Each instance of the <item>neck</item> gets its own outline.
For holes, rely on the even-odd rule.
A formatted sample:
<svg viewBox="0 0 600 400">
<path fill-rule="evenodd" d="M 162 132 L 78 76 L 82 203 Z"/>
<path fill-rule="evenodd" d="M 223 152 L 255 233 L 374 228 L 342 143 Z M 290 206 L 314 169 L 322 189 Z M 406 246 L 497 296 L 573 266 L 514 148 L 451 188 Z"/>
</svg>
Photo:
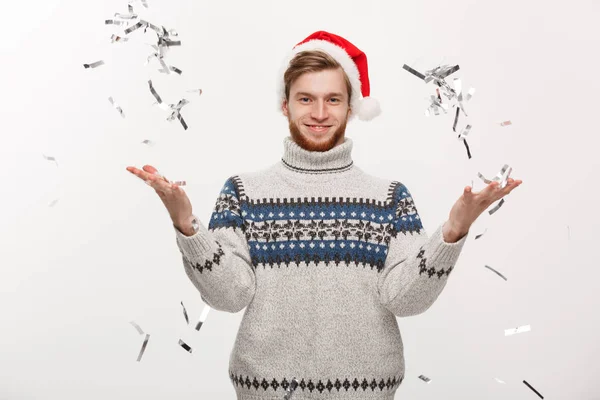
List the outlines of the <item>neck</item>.
<svg viewBox="0 0 600 400">
<path fill-rule="evenodd" d="M 352 140 L 346 137 L 342 143 L 327 151 L 310 151 L 301 147 L 289 136 L 284 138 L 284 151 L 282 161 L 287 168 L 300 173 L 317 174 L 336 173 L 348 170 L 353 167 L 353 161 L 351 155 L 353 144 Z"/>
</svg>

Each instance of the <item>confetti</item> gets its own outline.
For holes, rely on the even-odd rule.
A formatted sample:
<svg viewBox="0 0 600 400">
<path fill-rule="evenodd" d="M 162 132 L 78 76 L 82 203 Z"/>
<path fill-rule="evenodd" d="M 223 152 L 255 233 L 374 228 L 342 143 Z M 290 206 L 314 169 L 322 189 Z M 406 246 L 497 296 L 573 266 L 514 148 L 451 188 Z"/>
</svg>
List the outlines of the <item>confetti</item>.
<svg viewBox="0 0 600 400">
<path fill-rule="evenodd" d="M 463 141 L 464 144 L 466 148 L 468 157 L 470 160 L 472 157 L 470 151 L 470 149 L 466 140 L 466 137 L 469 133 L 472 127 L 471 125 L 467 125 L 463 130 L 458 136 L 458 139 Z"/>
<path fill-rule="evenodd" d="M 284 396 L 284 400 L 288 400 L 290 399 L 297 388 L 299 384 L 296 378 L 294 377 L 291 382 L 290 385 L 286 390 L 286 392 Z"/>
<path fill-rule="evenodd" d="M 104 65 L 104 61 L 100 60 L 90 64 L 83 64 L 84 68 L 86 69 L 91 68 L 95 68 L 99 66 Z"/>
<path fill-rule="evenodd" d="M 148 343 L 150 336 L 149 334 L 146 334 L 145 338 L 139 353 L 137 360 L 139 362 L 141 359 L 144 353 Z"/>
<path fill-rule="evenodd" d="M 505 121 L 504 121 L 500 123 L 500 126 L 504 126 L 502 127 L 512 125 L 512 122 L 509 120 Z"/>
<path fill-rule="evenodd" d="M 183 348 L 190 353 L 192 353 L 192 351 L 191 347 L 184 342 L 180 339 L 179 341 L 179 345 Z"/>
<path fill-rule="evenodd" d="M 494 213 L 500 209 L 500 207 L 505 203 L 504 198 L 502 198 L 498 204 L 492 209 L 489 211 L 489 215 L 493 215 Z"/>
<path fill-rule="evenodd" d="M 47 156 L 44 154 L 42 154 L 43 156 L 46 160 L 55 162 L 55 163 L 58 168 L 58 164 L 55 158 L 56 157 L 51 156 Z"/>
<path fill-rule="evenodd" d="M 181 305 L 183 309 L 183 313 L 187 324 L 189 324 L 189 318 L 185 307 L 182 301 L 181 304 Z"/>
<path fill-rule="evenodd" d="M 510 168 L 508 164 L 505 164 L 502 168 L 500 172 L 491 180 L 487 179 L 480 173 L 478 173 L 478 176 L 487 184 L 489 184 L 493 182 L 493 181 L 500 182 L 500 188 L 504 188 L 507 185 L 509 177 L 512 172 L 512 168 L 511 166 Z"/>
<path fill-rule="evenodd" d="M 144 332 L 141 328 L 136 322 L 132 321 L 130 321 L 130 324 L 137 330 L 140 335 L 143 335 L 144 333 Z"/>
<path fill-rule="evenodd" d="M 52 201 L 49 205 L 49 207 L 54 207 L 58 201 L 60 199 L 56 199 Z"/>
<path fill-rule="evenodd" d="M 198 332 L 199 331 L 205 321 L 208 314 L 210 310 L 210 306 L 206 305 L 203 310 L 201 314 L 200 319 L 195 328 Z"/>
<path fill-rule="evenodd" d="M 169 104 L 168 106 L 164 104 L 162 100 L 154 88 L 151 80 L 148 81 L 150 90 L 152 94 L 157 101 L 159 107 L 166 110 L 170 110 L 171 112 L 170 116 L 166 119 L 169 121 L 173 121 L 176 117 L 180 121 L 185 130 L 189 129 L 180 113 L 182 107 L 189 103 L 189 101 L 185 99 L 180 100 L 177 105 Z"/>
<path fill-rule="evenodd" d="M 527 381 L 523 380 L 523 383 L 526 385 L 535 393 L 542 399 L 544 399 L 544 397 L 535 389 L 530 385 Z"/>
<path fill-rule="evenodd" d="M 456 112 L 454 121 L 453 126 L 453 131 L 456 132 L 456 127 L 458 122 L 459 116 L 460 108 L 456 108 Z"/>
<path fill-rule="evenodd" d="M 485 268 L 487 268 L 492 271 L 498 275 L 506 281 L 507 281 L 507 278 L 499 272 L 487 265 L 485 265 Z"/>
<path fill-rule="evenodd" d="M 505 384 L 505 382 L 497 378 L 494 378 L 498 383 Z"/>
<path fill-rule="evenodd" d="M 111 43 L 120 42 L 126 42 L 130 39 L 128 38 L 124 38 L 114 34 L 111 37 Z"/>
<path fill-rule="evenodd" d="M 192 90 L 188 90 L 187 92 L 192 93 L 199 93 L 197 94 L 202 95 L 202 91 L 203 93 L 202 89 L 196 89 Z"/>
<path fill-rule="evenodd" d="M 110 19 L 109 20 L 105 20 L 105 25 L 115 25 L 119 26 L 124 25 L 127 23 L 123 21 L 114 20 Z"/>
<path fill-rule="evenodd" d="M 530 325 L 527 325 L 523 326 L 511 329 L 505 329 L 505 336 L 508 336 L 520 333 L 531 331 L 531 327 Z"/>
<path fill-rule="evenodd" d="M 483 236 L 487 231 L 487 228 L 483 233 L 476 236 L 475 239 L 476 240 Z"/>
<path fill-rule="evenodd" d="M 145 144 L 149 146 L 153 146 L 155 143 L 153 141 L 149 140 L 145 140 L 140 143 Z"/>
<path fill-rule="evenodd" d="M 125 116 L 120 106 L 115 102 L 114 101 L 112 97 L 109 97 L 109 100 L 110 102 L 113 106 L 120 114 L 124 119 Z"/>
<path fill-rule="evenodd" d="M 427 383 L 430 383 L 431 379 L 423 375 L 420 375 L 419 378 L 420 379 Z"/>
<path fill-rule="evenodd" d="M 404 63 L 403 68 L 412 74 L 423 80 L 425 79 L 425 75 L 424 75 L 417 71 L 405 64 Z"/>
</svg>

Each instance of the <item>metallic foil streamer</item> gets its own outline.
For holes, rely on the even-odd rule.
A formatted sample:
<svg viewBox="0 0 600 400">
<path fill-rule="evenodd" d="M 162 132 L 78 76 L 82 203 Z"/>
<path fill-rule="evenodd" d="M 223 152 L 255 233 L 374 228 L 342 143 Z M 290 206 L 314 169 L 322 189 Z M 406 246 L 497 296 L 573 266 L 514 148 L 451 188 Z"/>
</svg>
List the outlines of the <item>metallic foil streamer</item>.
<svg viewBox="0 0 600 400">
<path fill-rule="evenodd" d="M 487 265 L 485 265 L 485 268 L 487 268 L 495 273 L 506 281 L 507 281 L 507 278 L 499 272 L 494 269 L 491 267 Z"/>
<path fill-rule="evenodd" d="M 483 233 L 476 236 L 475 239 L 476 240 L 483 236 L 487 231 L 487 228 Z"/>
<path fill-rule="evenodd" d="M 139 353 L 137 360 L 139 362 L 141 359 L 146 349 L 150 336 L 149 334 L 146 334 L 145 338 Z"/>
<path fill-rule="evenodd" d="M 150 146 L 153 146 L 155 143 L 153 141 L 149 140 L 145 140 L 140 143 L 145 144 Z"/>
<path fill-rule="evenodd" d="M 405 64 L 403 65 L 403 69 L 407 70 L 409 72 L 419 78 L 423 80 L 425 79 L 425 75 L 417 71 Z"/>
<path fill-rule="evenodd" d="M 182 74 L 182 71 L 176 67 L 172 66 L 169 66 L 169 69 L 174 72 L 180 75 Z"/>
<path fill-rule="evenodd" d="M 452 128 L 455 133 L 456 131 L 456 127 L 458 122 L 459 116 L 460 108 L 457 107 L 456 109 L 455 120 L 454 118 L 453 128 Z"/>
<path fill-rule="evenodd" d="M 187 324 L 189 324 L 189 319 L 186 308 L 185 307 L 182 301 L 181 304 L 181 305 L 183 309 L 183 313 Z"/>
<path fill-rule="evenodd" d="M 507 164 L 505 164 L 502 168 L 500 172 L 491 180 L 487 179 L 480 173 L 478 173 L 478 175 L 486 184 L 490 184 L 494 181 L 500 182 L 500 188 L 504 188 L 507 184 L 509 179 L 512 172 L 512 167 L 511 167 Z"/>
<path fill-rule="evenodd" d="M 131 7 L 130 12 L 131 13 L 127 14 L 115 13 L 114 17 L 116 18 L 123 19 L 137 19 L 138 17 L 138 15 L 132 13 L 133 9 Z"/>
<path fill-rule="evenodd" d="M 136 322 L 132 321 L 130 321 L 130 324 L 137 330 L 140 335 L 143 335 L 144 333 L 144 332 L 141 328 Z"/>
<path fill-rule="evenodd" d="M 502 198 L 498 204 L 493 208 L 489 211 L 489 215 L 493 215 L 494 213 L 500 209 L 500 207 L 505 203 L 504 198 Z"/>
<path fill-rule="evenodd" d="M 84 68 L 86 69 L 91 68 L 95 68 L 99 66 L 104 65 L 104 61 L 102 60 L 100 60 L 90 64 L 83 64 Z"/>
<path fill-rule="evenodd" d="M 58 164 L 56 159 L 54 158 L 56 157 L 51 156 L 47 156 L 44 154 L 42 154 L 45 160 L 46 159 L 47 161 L 51 161 L 55 162 L 55 163 L 58 168 Z"/>
<path fill-rule="evenodd" d="M 203 92 L 202 89 L 195 89 L 193 90 L 188 90 L 185 92 L 194 93 L 199 93 L 197 94 L 202 95 Z"/>
<path fill-rule="evenodd" d="M 467 125 L 463 130 L 458 136 L 458 139 L 463 141 L 464 144 L 467 152 L 468 158 L 470 159 L 472 158 L 471 154 L 470 149 L 466 140 L 466 138 L 470 131 L 472 127 L 471 125 Z"/>
<path fill-rule="evenodd" d="M 500 127 L 501 125 L 502 127 L 512 125 L 512 122 L 509 120 L 505 121 L 504 121 L 500 123 Z"/>
<path fill-rule="evenodd" d="M 105 25 L 115 25 L 119 26 L 127 24 L 126 23 L 125 21 L 121 21 L 117 20 L 107 19 L 109 20 L 105 20 Z"/>
<path fill-rule="evenodd" d="M 497 378 L 494 378 L 498 383 L 505 384 L 505 382 Z"/>
<path fill-rule="evenodd" d="M 120 114 L 123 118 L 125 117 L 124 113 L 120 106 L 115 102 L 114 101 L 112 97 L 109 97 L 109 100 L 110 102 L 113 106 Z"/>
<path fill-rule="evenodd" d="M 544 399 L 544 397 L 534 388 L 530 385 L 527 381 L 523 380 L 523 383 L 527 386 L 542 399 Z"/>
<path fill-rule="evenodd" d="M 124 33 L 127 35 L 136 30 L 142 27 L 147 27 L 147 23 L 143 21 L 139 21 L 134 25 L 126 29 L 125 29 Z"/>
<path fill-rule="evenodd" d="M 505 329 L 505 336 L 508 336 L 520 333 L 531 331 L 531 326 L 529 325 L 519 327 L 510 329 Z"/>
<path fill-rule="evenodd" d="M 423 375 L 420 375 L 419 378 L 420 379 L 425 382 L 428 383 L 430 383 L 431 379 Z"/>
<path fill-rule="evenodd" d="M 293 394 L 297 388 L 299 384 L 296 378 L 294 377 L 291 382 L 289 386 L 286 390 L 286 392 L 283 399 L 285 400 L 289 400 L 291 399 Z"/>
<path fill-rule="evenodd" d="M 128 38 L 124 38 L 114 34 L 112 34 L 111 39 L 111 43 L 120 42 L 126 42 L 130 39 Z"/>
<path fill-rule="evenodd" d="M 190 353 L 192 353 L 192 348 L 180 339 L 179 341 L 179 345 L 183 348 Z"/>
<path fill-rule="evenodd" d="M 198 332 L 205 321 L 207 317 L 210 310 L 210 307 L 207 305 L 206 304 L 201 314 L 199 321 L 196 326 L 195 328 Z"/>
<path fill-rule="evenodd" d="M 158 105 L 162 104 L 162 100 L 154 88 L 151 80 L 148 81 L 150 91 L 157 101 Z"/>
</svg>

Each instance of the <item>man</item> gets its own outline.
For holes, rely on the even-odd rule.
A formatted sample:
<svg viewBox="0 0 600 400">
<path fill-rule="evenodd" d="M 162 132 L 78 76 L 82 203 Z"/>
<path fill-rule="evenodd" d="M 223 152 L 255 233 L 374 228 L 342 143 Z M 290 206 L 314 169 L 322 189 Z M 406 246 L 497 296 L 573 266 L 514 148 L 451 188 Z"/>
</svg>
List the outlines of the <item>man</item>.
<svg viewBox="0 0 600 400">
<path fill-rule="evenodd" d="M 511 179 L 503 189 L 495 181 L 482 191 L 474 194 L 468 186 L 450 212 L 449 217 L 430 237 L 425 232 L 410 192 L 402 183 L 370 176 L 352 163 L 352 140 L 344 137 L 347 122 L 355 115 L 367 121 L 381 113 L 377 101 L 370 97 L 366 56 L 344 38 L 319 30 L 295 46 L 284 63 L 280 81 L 278 105 L 288 119 L 291 136 L 284 139 L 284 152 L 281 161 L 261 171 L 230 176 L 223 186 L 207 228 L 192 213 L 191 204 L 181 188 L 168 182 L 153 167 L 145 166 L 143 171 L 130 167 L 130 171 L 149 183 L 159 194 L 171 216 L 186 273 L 210 307 L 233 313 L 246 308 L 231 356 L 229 374 L 239 400 L 283 399 L 291 394 L 293 399 L 392 399 L 405 374 L 403 346 L 396 318 L 419 314 L 427 310 L 441 293 L 464 245 L 470 226 L 484 210 L 522 183 Z"/>
</svg>

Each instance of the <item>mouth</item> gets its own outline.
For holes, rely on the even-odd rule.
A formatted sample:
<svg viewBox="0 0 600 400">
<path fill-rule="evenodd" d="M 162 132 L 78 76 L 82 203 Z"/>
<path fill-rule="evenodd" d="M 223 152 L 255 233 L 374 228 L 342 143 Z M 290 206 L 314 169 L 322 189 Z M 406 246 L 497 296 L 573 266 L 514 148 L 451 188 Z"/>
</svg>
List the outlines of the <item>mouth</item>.
<svg viewBox="0 0 600 400">
<path fill-rule="evenodd" d="M 325 132 L 332 126 L 320 125 L 307 125 L 305 124 L 311 131 L 321 133 Z"/>
</svg>

